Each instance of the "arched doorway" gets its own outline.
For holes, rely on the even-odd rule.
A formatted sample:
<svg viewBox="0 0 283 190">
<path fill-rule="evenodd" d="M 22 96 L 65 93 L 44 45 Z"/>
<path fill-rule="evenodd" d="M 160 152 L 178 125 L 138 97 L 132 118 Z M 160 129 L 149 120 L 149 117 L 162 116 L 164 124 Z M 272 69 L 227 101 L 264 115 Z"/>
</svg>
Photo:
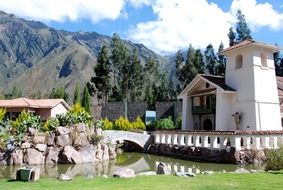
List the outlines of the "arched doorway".
<svg viewBox="0 0 283 190">
<path fill-rule="evenodd" d="M 206 130 L 212 130 L 213 129 L 213 125 L 211 120 L 209 119 L 205 119 L 203 123 L 203 129 Z"/>
</svg>

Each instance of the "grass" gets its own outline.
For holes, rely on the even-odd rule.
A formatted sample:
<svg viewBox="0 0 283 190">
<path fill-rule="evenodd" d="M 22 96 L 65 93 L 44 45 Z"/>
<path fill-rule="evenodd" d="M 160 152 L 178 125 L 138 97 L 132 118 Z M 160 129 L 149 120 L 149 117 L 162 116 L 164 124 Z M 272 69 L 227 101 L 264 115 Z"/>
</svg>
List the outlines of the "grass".
<svg viewBox="0 0 283 190">
<path fill-rule="evenodd" d="M 47 178 L 42 178 L 36 182 L 21 182 L 2 179 L 0 181 L 0 189 L 15 190 L 38 190 L 36 189 L 45 190 L 45 189 L 52 190 L 91 190 L 142 190 L 180 190 L 178 189 L 187 190 L 221 190 L 228 189 L 226 190 L 235 189 L 251 190 L 253 189 L 257 190 L 262 189 L 271 190 L 282 189 L 283 185 L 283 171 L 270 173 L 252 173 L 246 174 L 218 173 L 211 175 L 199 175 L 193 178 L 188 178 L 172 176 L 140 176 L 131 179 L 109 178 L 104 178 L 100 177 L 91 179 L 83 177 L 77 177 L 71 181 L 59 181 L 55 179 Z"/>
</svg>

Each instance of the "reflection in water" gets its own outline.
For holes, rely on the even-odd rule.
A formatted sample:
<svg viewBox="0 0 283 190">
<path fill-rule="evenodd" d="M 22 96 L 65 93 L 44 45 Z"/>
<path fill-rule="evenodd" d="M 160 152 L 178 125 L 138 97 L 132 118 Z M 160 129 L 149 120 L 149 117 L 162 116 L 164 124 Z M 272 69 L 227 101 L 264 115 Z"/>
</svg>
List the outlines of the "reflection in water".
<svg viewBox="0 0 283 190">
<path fill-rule="evenodd" d="M 232 171 L 236 170 L 240 166 L 230 164 L 226 164 L 204 163 L 188 161 L 165 157 L 144 154 L 138 153 L 124 153 L 117 156 L 116 160 L 105 161 L 101 162 L 87 164 L 65 165 L 41 165 L 35 167 L 40 167 L 41 171 L 41 177 L 57 178 L 59 174 L 63 173 L 71 177 L 80 176 L 92 177 L 105 175 L 110 176 L 114 170 L 121 167 L 133 169 L 136 173 L 147 171 L 156 171 L 156 168 L 159 162 L 163 162 L 171 169 L 172 173 L 179 171 L 186 171 L 198 173 L 198 172 L 210 170 L 215 171 Z M 0 166 L 0 178 L 15 178 L 17 169 L 22 166 Z M 251 169 L 258 169 L 260 166 L 251 165 L 244 168 Z"/>
</svg>

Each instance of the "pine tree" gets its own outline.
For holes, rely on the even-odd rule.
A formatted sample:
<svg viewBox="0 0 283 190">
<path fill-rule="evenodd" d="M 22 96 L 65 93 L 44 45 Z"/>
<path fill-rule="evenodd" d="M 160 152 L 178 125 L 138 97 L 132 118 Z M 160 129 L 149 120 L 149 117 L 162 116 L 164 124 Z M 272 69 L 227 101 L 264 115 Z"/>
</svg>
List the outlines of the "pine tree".
<svg viewBox="0 0 283 190">
<path fill-rule="evenodd" d="M 91 112 L 90 109 L 90 94 L 87 86 L 86 84 L 83 90 L 83 96 L 81 102 L 82 107 L 89 113 Z"/>
<path fill-rule="evenodd" d="M 273 54 L 274 63 L 275 67 L 276 76 L 283 76 L 283 59 L 281 58 L 280 57 L 280 52 L 277 52 Z"/>
<path fill-rule="evenodd" d="M 250 40 L 252 39 L 251 32 L 246 22 L 245 16 L 244 15 L 240 9 L 238 9 L 236 14 L 238 22 L 236 24 L 237 39 L 237 43 L 239 43 L 245 40 Z"/>
<path fill-rule="evenodd" d="M 111 75 L 111 69 L 110 58 L 108 54 L 108 50 L 106 46 L 103 46 L 97 58 L 97 64 L 95 68 L 94 69 L 95 76 L 90 78 L 92 79 L 90 81 L 87 85 L 91 95 L 97 94 L 98 99 L 102 99 L 104 103 L 108 101 L 108 97 L 110 93 L 111 87 L 111 78 L 110 73 Z"/>
<path fill-rule="evenodd" d="M 231 27 L 230 26 L 228 35 L 229 41 L 229 46 L 232 46 L 236 44 L 236 40 L 235 42 L 236 38 L 236 35 L 233 29 L 233 27 Z"/>
<path fill-rule="evenodd" d="M 206 48 L 205 52 L 203 53 L 205 54 L 206 68 L 208 72 L 208 74 L 214 75 L 216 74 L 215 69 L 217 63 L 217 59 L 215 53 L 214 54 L 214 49 L 212 44 L 209 44 Z"/>
<path fill-rule="evenodd" d="M 182 51 L 180 50 L 178 50 L 176 54 L 175 60 L 176 70 L 176 77 L 178 80 L 178 82 L 176 86 L 176 90 L 179 94 L 182 90 L 181 77 L 181 70 L 185 63 L 185 62 Z"/>
<path fill-rule="evenodd" d="M 67 102 L 68 101 L 68 97 L 69 97 L 67 93 L 64 88 L 65 87 L 59 87 L 57 88 L 53 88 L 49 96 L 49 98 L 56 98 L 63 99 Z"/>
<path fill-rule="evenodd" d="M 200 49 L 197 49 L 195 52 L 195 56 L 193 57 L 195 57 L 194 61 L 194 65 L 196 69 L 198 74 L 201 74 L 205 72 L 205 68 L 203 59 L 203 55 Z"/>
<path fill-rule="evenodd" d="M 131 67 L 131 73 L 130 85 L 131 93 L 130 95 L 131 101 L 137 101 L 141 100 L 143 89 L 144 82 L 143 79 L 144 74 L 143 71 L 143 67 L 140 62 L 138 52 L 138 51 L 135 47 L 131 60 L 132 60 Z"/>
<path fill-rule="evenodd" d="M 73 104 L 80 103 L 80 88 L 78 84 L 76 84 L 75 91 L 74 90 Z"/>
<path fill-rule="evenodd" d="M 218 49 L 218 63 L 216 67 L 216 73 L 214 74 L 224 76 L 225 72 L 225 68 L 226 62 L 225 56 L 221 54 L 222 50 L 223 52 L 224 46 L 222 42 L 221 43 Z"/>
</svg>

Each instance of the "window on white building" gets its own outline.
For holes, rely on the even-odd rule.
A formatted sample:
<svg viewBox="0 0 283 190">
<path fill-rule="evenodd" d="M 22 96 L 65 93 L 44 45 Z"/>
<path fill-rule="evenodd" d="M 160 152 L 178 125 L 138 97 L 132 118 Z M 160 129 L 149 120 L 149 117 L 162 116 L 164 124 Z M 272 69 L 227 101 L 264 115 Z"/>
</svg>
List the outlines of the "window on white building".
<svg viewBox="0 0 283 190">
<path fill-rule="evenodd" d="M 240 54 L 236 56 L 236 60 L 235 69 L 239 69 L 242 68 L 243 64 L 243 56 Z"/>
<path fill-rule="evenodd" d="M 267 63 L 267 55 L 263 53 L 260 54 L 261 60 L 261 64 L 263 67 L 267 67 L 268 66 Z"/>
</svg>

